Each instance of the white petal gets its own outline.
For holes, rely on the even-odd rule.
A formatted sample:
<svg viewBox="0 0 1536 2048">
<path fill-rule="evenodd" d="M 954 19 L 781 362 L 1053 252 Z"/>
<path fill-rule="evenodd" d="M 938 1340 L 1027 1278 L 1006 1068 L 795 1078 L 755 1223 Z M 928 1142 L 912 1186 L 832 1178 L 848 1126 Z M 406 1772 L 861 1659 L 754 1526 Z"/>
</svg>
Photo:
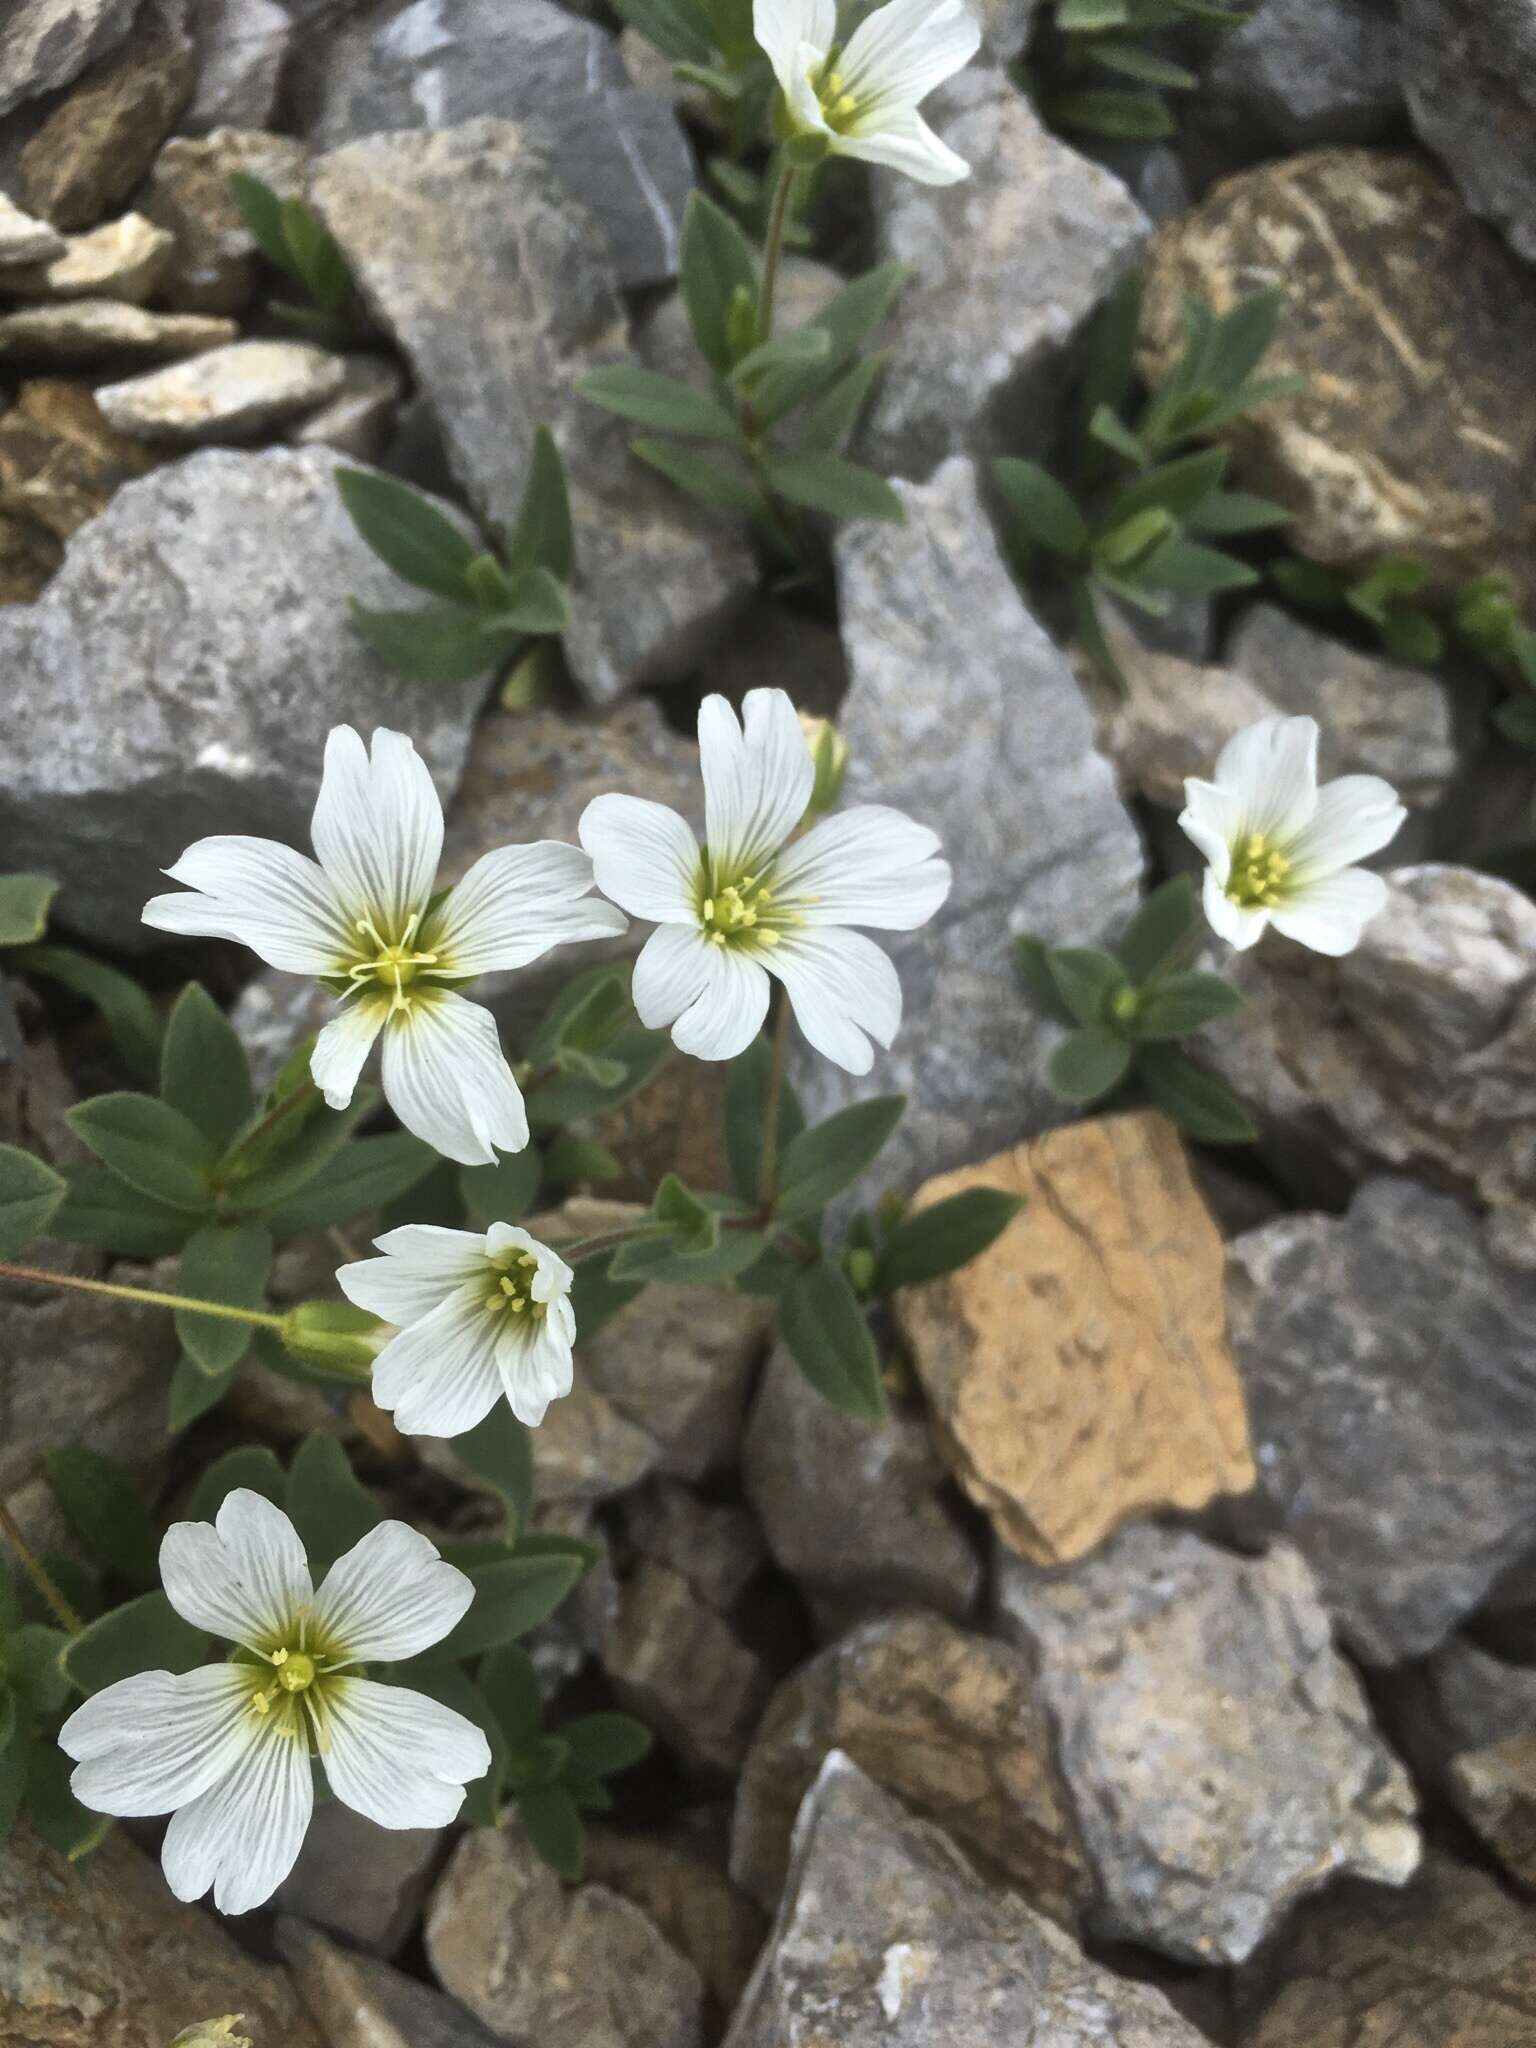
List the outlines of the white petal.
<svg viewBox="0 0 1536 2048">
<path fill-rule="evenodd" d="M 410 1225 L 397 1228 L 374 1240 L 383 1257 L 353 1261 L 337 1270 L 337 1282 L 345 1296 L 356 1305 L 403 1329 L 425 1317 L 484 1269 L 487 1244 L 482 1234 L 426 1225 Z"/>
<path fill-rule="evenodd" d="M 789 119 L 790 133 L 819 134 L 831 140 L 833 132 L 823 110 L 815 82 L 824 68 L 826 49 L 803 41 L 791 57 L 788 70 L 780 82 Z"/>
<path fill-rule="evenodd" d="M 327 1690 L 329 1744 L 323 1760 L 330 1787 L 345 1804 L 387 1829 L 444 1827 L 459 1814 L 465 1784 L 483 1776 L 491 1764 L 490 1748 L 482 1731 L 464 1716 L 419 1692 L 366 1679 L 343 1679 Z"/>
<path fill-rule="evenodd" d="M 1355 775 L 1337 779 L 1320 789 L 1315 814 L 1287 849 L 1296 867 L 1311 876 L 1337 872 L 1383 849 L 1394 836 L 1408 815 L 1392 786 L 1380 777 Z"/>
<path fill-rule="evenodd" d="M 372 918 L 387 941 L 399 938 L 408 915 L 424 910 L 433 890 L 443 839 L 442 809 L 428 770 L 409 738 L 381 727 L 373 733 L 371 758 L 359 734 L 349 726 L 338 726 L 328 736 L 321 786 L 313 818 L 312 833 L 316 855 L 352 916 Z"/>
<path fill-rule="evenodd" d="M 313 860 L 275 841 L 242 835 L 220 835 L 196 841 L 166 873 L 192 891 L 160 895 L 147 902 L 142 921 L 155 928 L 183 935 L 217 937 L 247 946 L 268 964 L 283 971 L 317 975 L 335 974 L 352 949 L 352 927 L 327 877 Z"/>
<path fill-rule="evenodd" d="M 574 1315 L 568 1300 L 562 1298 L 550 1304 L 543 1322 L 527 1329 L 505 1329 L 495 1353 L 506 1397 L 516 1418 L 527 1427 L 540 1426 L 550 1401 L 568 1396 L 573 1384 Z"/>
<path fill-rule="evenodd" d="M 1241 906 L 1229 899 L 1214 869 L 1207 869 L 1203 886 L 1203 905 L 1208 922 L 1215 933 L 1238 950 L 1246 950 L 1256 943 L 1267 928 L 1270 914 L 1267 910 Z"/>
<path fill-rule="evenodd" d="M 473 1428 L 500 1400 L 503 1388 L 495 1360 L 496 1320 L 484 1305 L 490 1287 L 478 1284 L 460 1290 L 437 1309 L 390 1341 L 375 1359 L 371 1391 L 376 1404 L 392 1414 L 402 1433 L 452 1437 Z"/>
<path fill-rule="evenodd" d="M 1316 810 L 1318 726 L 1310 717 L 1271 717 L 1259 720 L 1234 736 L 1221 750 L 1213 780 L 1233 798 L 1244 834 L 1259 834 L 1284 844 L 1301 831 Z"/>
<path fill-rule="evenodd" d="M 549 1247 L 519 1225 L 492 1223 L 486 1232 L 485 1253 L 494 1260 L 509 1252 L 514 1251 L 530 1254 L 535 1260 L 534 1277 L 529 1291 L 534 1301 L 543 1303 L 568 1292 L 575 1278 L 570 1266 Z"/>
<path fill-rule="evenodd" d="M 401 1521 L 393 1520 L 382 1522 L 333 1563 L 316 1596 L 315 1617 L 350 1662 L 395 1661 L 410 1657 L 442 1640 L 464 1615 L 474 1599 L 474 1583 L 461 1571 L 444 1561 L 430 1540 Z"/>
<path fill-rule="evenodd" d="M 724 696 L 708 695 L 699 709 L 698 731 L 706 804 L 706 842 L 715 878 L 733 881 L 765 863 L 784 843 L 803 816 L 814 786 L 815 770 L 809 747 L 790 698 L 779 689 L 754 689 L 745 695 L 742 723 Z"/>
<path fill-rule="evenodd" d="M 832 928 L 796 931 L 787 935 L 769 957 L 770 970 L 783 981 L 801 1031 L 811 1045 L 849 1073 L 866 1074 L 874 1061 L 870 1038 L 888 1048 L 899 1029 L 902 1006 L 900 982 L 893 965 L 880 948 L 860 933 Z"/>
<path fill-rule="evenodd" d="M 673 1042 L 680 1050 L 705 1060 L 736 1058 L 756 1036 L 766 1013 L 769 989 L 767 976 L 759 962 L 731 948 L 710 943 L 696 927 L 666 926 L 653 933 L 636 962 L 631 991 L 638 1015 L 649 1029 L 672 1027 Z"/>
<path fill-rule="evenodd" d="M 311 1077 L 332 1110 L 342 1110 L 350 1104 L 361 1071 L 389 1013 L 390 997 L 362 996 L 351 1002 L 319 1032 L 311 1058 Z"/>
<path fill-rule="evenodd" d="M 592 859 L 598 888 L 630 914 L 658 923 L 694 919 L 700 872 L 700 851 L 693 833 L 676 811 L 649 800 L 609 793 L 587 804 L 577 828 L 583 846 Z"/>
<path fill-rule="evenodd" d="M 781 907 L 790 902 L 807 922 L 907 930 L 924 924 L 944 902 L 951 884 L 951 869 L 938 855 L 938 835 L 892 808 L 872 805 L 856 807 L 821 820 L 777 861 L 773 875 L 774 900 Z"/>
<path fill-rule="evenodd" d="M 883 108 L 870 118 L 869 127 L 859 126 L 835 138 L 831 146 L 834 153 L 901 171 L 924 185 L 941 186 L 959 182 L 970 175 L 970 165 L 939 138 L 918 113 L 910 109 Z"/>
<path fill-rule="evenodd" d="M 894 107 L 915 108 L 928 92 L 964 67 L 976 54 L 981 38 L 979 19 L 965 0 L 892 0 L 867 16 L 851 36 L 838 67 L 846 89 L 862 106 L 867 100 Z"/>
<path fill-rule="evenodd" d="M 313 1810 L 313 1788 L 306 1745 L 271 1722 L 263 1724 L 224 1779 L 175 1812 L 162 1845 L 162 1866 L 174 1896 L 190 1903 L 214 1886 L 214 1903 L 221 1913 L 242 1913 L 265 1903 L 289 1874 L 298 1856 Z"/>
<path fill-rule="evenodd" d="M 1232 848 L 1243 831 L 1243 819 L 1236 799 L 1228 790 L 1195 778 L 1185 778 L 1186 805 L 1176 822 L 1204 856 L 1223 889 L 1230 877 Z"/>
<path fill-rule="evenodd" d="M 94 1811 L 125 1817 L 163 1814 L 195 1798 L 221 1779 L 234 1765 L 257 1730 L 250 1699 L 255 1688 L 251 1670 L 223 1662 L 178 1675 L 163 1671 L 145 1672 L 111 1684 L 75 1710 L 58 1733 L 59 1746 L 79 1764 L 70 1782 L 75 1796 Z"/>
<path fill-rule="evenodd" d="M 383 1088 L 388 1102 L 403 1125 L 444 1156 L 463 1164 L 495 1164 L 497 1151 L 518 1152 L 528 1144 L 529 1132 L 522 1096 L 501 1048 L 494 1020 L 486 1009 L 446 989 L 433 989 L 415 996 L 408 1009 L 391 1014 L 383 1038 Z"/>
<path fill-rule="evenodd" d="M 800 44 L 811 43 L 824 58 L 836 36 L 836 0 L 753 0 L 753 35 L 768 57 L 778 83 L 783 87 L 792 70 Z"/>
<path fill-rule="evenodd" d="M 291 1520 L 263 1495 L 239 1487 L 226 1495 L 213 1524 L 186 1521 L 171 1525 L 161 1545 L 160 1565 L 164 1591 L 183 1618 L 225 1639 L 253 1647 L 282 1632 L 313 1595 L 305 1551 Z"/>
<path fill-rule="evenodd" d="M 481 856 L 453 889 L 433 921 L 428 946 L 440 956 L 439 972 L 468 976 L 523 967 L 558 945 L 620 935 L 627 929 L 627 919 L 611 904 L 589 894 L 594 880 L 592 859 L 585 851 L 555 841 L 500 848 Z"/>
<path fill-rule="evenodd" d="M 1336 957 L 1352 951 L 1359 942 L 1364 924 L 1380 912 L 1387 899 L 1387 886 L 1382 877 L 1363 869 L 1353 868 L 1302 884 L 1271 916 L 1277 932 L 1320 953 Z"/>
</svg>

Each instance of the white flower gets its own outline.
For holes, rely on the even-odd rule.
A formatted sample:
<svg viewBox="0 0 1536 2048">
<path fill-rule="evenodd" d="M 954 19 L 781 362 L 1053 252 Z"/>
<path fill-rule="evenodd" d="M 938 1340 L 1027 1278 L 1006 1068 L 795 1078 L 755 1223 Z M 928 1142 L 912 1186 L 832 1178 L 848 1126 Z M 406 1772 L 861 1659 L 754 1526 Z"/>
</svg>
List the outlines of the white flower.
<svg viewBox="0 0 1536 2048">
<path fill-rule="evenodd" d="M 465 1717 L 419 1692 L 357 1676 L 360 1662 L 407 1659 L 443 1639 L 475 1597 L 472 1583 L 424 1537 L 398 1521 L 384 1521 L 335 1562 L 316 1593 L 302 1543 L 289 1518 L 260 1494 L 237 1488 L 222 1503 L 215 1522 L 172 1525 L 160 1550 L 165 1595 L 188 1622 L 240 1646 L 232 1660 L 179 1675 L 152 1670 L 109 1685 L 75 1710 L 59 1734 L 60 1747 L 77 1762 L 70 1787 L 83 1805 L 119 1817 L 173 1814 L 161 1853 L 172 1893 L 189 1902 L 213 1888 L 215 1905 L 228 1914 L 247 1911 L 271 1897 L 297 1859 L 313 1808 L 311 1758 L 318 1757 L 337 1798 L 386 1829 L 444 1826 L 458 1814 L 466 1784 L 486 1773 L 491 1759 L 484 1733 Z"/>
<path fill-rule="evenodd" d="M 373 734 L 371 757 L 357 731 L 342 725 L 330 732 L 312 830 L 316 861 L 273 841 L 247 836 L 215 836 L 195 842 L 166 873 L 193 891 L 156 896 L 144 908 L 143 922 L 165 931 L 235 940 L 278 969 L 320 977 L 342 995 L 342 1012 L 318 1035 L 311 1076 L 333 1110 L 347 1107 L 374 1040 L 382 1033 L 384 1094 L 403 1125 L 440 1153 L 463 1164 L 494 1164 L 497 1150 L 517 1152 L 529 1138 L 525 1107 L 490 1014 L 451 986 L 489 971 L 521 968 L 556 946 L 621 933 L 626 921 L 609 905 L 590 897 L 591 863 L 577 848 L 549 841 L 491 851 L 479 858 L 440 904 L 432 901 L 443 836 L 442 811 L 429 772 L 407 737 L 381 728 Z"/>
<path fill-rule="evenodd" d="M 935 833 L 885 806 L 861 806 L 822 819 L 791 844 L 811 796 L 816 770 L 791 701 L 781 689 L 757 689 L 744 698 L 744 729 L 724 697 L 707 696 L 698 715 L 707 843 L 702 855 L 690 827 L 673 810 L 651 801 L 615 794 L 600 796 L 587 806 L 578 827 L 601 889 L 634 915 L 659 924 L 636 961 L 632 997 L 642 1022 L 653 1029 L 669 1026 L 678 1049 L 704 1059 L 731 1060 L 753 1042 L 767 1013 L 770 973 L 780 978 L 807 1041 L 845 1070 L 863 1075 L 873 1064 L 872 1040 L 889 1047 L 901 1022 L 901 986 L 888 956 L 849 925 L 907 931 L 923 924 L 943 904 L 952 878 Z"/>
<path fill-rule="evenodd" d="M 1386 846 L 1407 816 L 1392 786 L 1377 776 L 1353 775 L 1317 786 L 1318 727 L 1311 717 L 1269 717 L 1246 728 L 1223 746 L 1212 782 L 1187 778 L 1180 825 L 1209 863 L 1204 881 L 1204 908 L 1214 932 L 1241 950 L 1253 945 L 1268 926 L 1322 954 L 1343 955 L 1357 946 L 1364 926 L 1386 902 L 1386 886 L 1380 877 L 1352 864 Z"/>
<path fill-rule="evenodd" d="M 475 1427 L 504 1395 L 520 1422 L 537 1427 L 551 1401 L 571 1392 L 575 1320 L 569 1296 L 573 1275 L 569 1266 L 521 1227 L 498 1223 L 479 1234 L 429 1225 L 399 1227 L 374 1240 L 383 1257 L 348 1263 L 335 1276 L 348 1299 L 400 1329 L 374 1361 L 373 1397 L 403 1432 L 450 1438 Z"/>
<path fill-rule="evenodd" d="M 935 135 L 916 110 L 928 92 L 965 66 L 980 47 L 980 26 L 967 0 L 890 0 L 865 18 L 841 48 L 837 43 L 837 0 L 753 0 L 754 35 L 768 57 L 783 98 L 783 121 L 792 135 L 819 137 L 827 151 L 902 170 L 923 183 L 949 184 L 969 175 L 969 166 Z"/>
</svg>

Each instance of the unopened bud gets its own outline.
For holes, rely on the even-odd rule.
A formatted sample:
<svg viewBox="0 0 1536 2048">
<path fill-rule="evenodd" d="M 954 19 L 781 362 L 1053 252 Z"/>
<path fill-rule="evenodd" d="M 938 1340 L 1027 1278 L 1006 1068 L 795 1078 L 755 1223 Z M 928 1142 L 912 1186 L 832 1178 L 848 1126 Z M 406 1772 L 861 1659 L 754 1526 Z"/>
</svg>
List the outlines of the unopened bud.
<svg viewBox="0 0 1536 2048">
<path fill-rule="evenodd" d="M 254 2048 L 251 2036 L 235 2031 L 243 2022 L 243 2014 L 230 2014 L 222 2017 L 200 2021 L 179 2032 L 171 2044 L 171 2048 Z"/>
<path fill-rule="evenodd" d="M 856 1247 L 847 1252 L 844 1263 L 847 1276 L 856 1293 L 861 1296 L 866 1295 L 873 1284 L 878 1266 L 876 1254 L 866 1247 Z"/>
<path fill-rule="evenodd" d="M 800 723 L 815 767 L 815 779 L 805 817 L 807 823 L 832 808 L 839 799 L 849 756 L 848 746 L 831 721 L 801 712 Z"/>
<path fill-rule="evenodd" d="M 390 1327 L 371 1314 L 347 1301 L 311 1300 L 297 1305 L 283 1318 L 282 1341 L 289 1355 L 303 1364 L 354 1378 L 367 1376 L 388 1335 Z"/>
</svg>

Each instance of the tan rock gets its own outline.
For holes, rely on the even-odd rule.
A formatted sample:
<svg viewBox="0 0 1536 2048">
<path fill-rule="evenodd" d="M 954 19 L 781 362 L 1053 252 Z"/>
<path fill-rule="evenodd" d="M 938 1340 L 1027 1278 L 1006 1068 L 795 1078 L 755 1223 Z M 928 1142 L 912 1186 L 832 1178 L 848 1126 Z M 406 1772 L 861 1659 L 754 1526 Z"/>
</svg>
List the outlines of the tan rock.
<svg viewBox="0 0 1536 2048">
<path fill-rule="evenodd" d="M 618 1621 L 604 1645 L 603 1662 L 617 1696 L 626 1707 L 663 1737 L 687 1764 L 702 1774 L 732 1776 L 741 1766 L 768 1695 L 768 1677 L 762 1662 L 747 1648 L 720 1614 L 706 1603 L 680 1573 L 648 1558 L 621 1592 Z"/>
<path fill-rule="evenodd" d="M 336 396 L 287 429 L 286 437 L 298 446 L 324 444 L 357 461 L 376 462 L 387 445 L 405 389 L 404 373 L 397 364 L 367 354 L 343 357 L 343 382 Z"/>
<path fill-rule="evenodd" d="M 1242 483 L 1284 504 L 1294 514 L 1293 543 L 1301 554 L 1350 568 L 1405 550 L 1424 560 L 1442 591 L 1491 568 L 1509 572 L 1527 605 L 1536 597 L 1536 493 L 1536 393 L 1522 369 L 1536 347 L 1536 291 L 1530 273 L 1489 230 L 1470 220 L 1455 189 L 1425 156 L 1364 149 L 1329 149 L 1283 158 L 1226 180 L 1156 237 L 1147 273 L 1143 315 L 1144 366 L 1156 377 L 1180 347 L 1182 299 L 1200 294 L 1220 313 L 1257 288 L 1279 284 L 1286 294 L 1276 342 L 1261 364 L 1262 375 L 1298 375 L 1304 389 L 1236 420 L 1224 433 L 1238 452 Z"/>
<path fill-rule="evenodd" d="M 148 217 L 175 235 L 176 257 L 165 284 L 166 302 L 179 310 L 224 314 L 241 312 L 254 296 L 258 271 L 258 249 L 229 192 L 228 179 L 235 172 L 256 176 L 284 199 L 302 196 L 308 151 L 300 141 L 255 130 L 222 127 L 199 139 L 179 135 L 166 143 L 156 159 L 141 202 Z"/>
<path fill-rule="evenodd" d="M 141 303 L 151 296 L 170 263 L 174 247 L 173 236 L 138 213 L 130 212 L 89 232 L 66 238 L 62 251 L 46 261 L 6 269 L 0 277 L 0 288 L 21 297 L 50 300 L 96 296 Z"/>
<path fill-rule="evenodd" d="M 0 193 L 0 271 L 9 272 L 12 266 L 32 264 L 49 260 L 63 253 L 66 239 L 47 222 L 36 219 L 17 206 L 4 193 Z"/>
<path fill-rule="evenodd" d="M 1221 1236 L 1191 1176 L 1178 1134 L 1162 1115 L 1146 1111 L 1070 1125 L 983 1164 L 930 1180 L 916 1199 L 922 1207 L 972 1186 L 994 1186 L 1026 1197 L 1029 1207 L 989 1251 L 951 1277 L 897 1295 L 897 1314 L 930 1403 L 937 1442 L 964 1489 L 988 1514 L 1002 1539 L 1036 1563 L 1061 1563 L 1083 1555 L 1127 1517 L 1159 1508 L 1198 1509 L 1219 1493 L 1247 1491 L 1255 1477 L 1242 1395 L 1226 1340 Z"/>
<path fill-rule="evenodd" d="M 1009 1646 L 972 1635 L 933 1614 L 911 1611 L 866 1622 L 784 1682 L 763 1717 L 740 1781 L 732 1839 L 731 1874 L 739 1885 L 771 1910 L 778 1898 L 788 1864 L 796 1811 L 830 1751 L 840 1749 L 903 1803 L 941 1824 L 963 1847 L 1018 1888 L 1036 1908 L 1069 1927 L 1094 1890 L 1068 1794 L 1056 1772 L 1050 1731 L 1027 1658 Z"/>
<path fill-rule="evenodd" d="M 0 604 L 29 604 L 38 597 L 63 559 L 63 547 L 46 532 L 31 522 L 0 510 Z"/>
<path fill-rule="evenodd" d="M 1536 1735 L 1533 1731 L 1454 1758 L 1449 1768 L 1461 1810 L 1514 1879 L 1536 1891 Z"/>
<path fill-rule="evenodd" d="M 697 1968 L 722 2015 L 732 2012 L 740 1997 L 766 1934 L 766 1919 L 760 1908 L 732 1883 L 702 1843 L 682 1828 L 631 1835 L 602 1825 L 588 1829 L 587 1875 L 640 1907 L 672 1945 Z"/>
<path fill-rule="evenodd" d="M 0 417 L 0 510 L 42 528 L 60 542 L 104 509 L 119 486 L 155 467 L 156 456 L 116 431 L 103 416 L 92 393 L 82 385 L 56 379 L 37 379 L 24 383 L 11 410 Z"/>
<path fill-rule="evenodd" d="M 231 320 L 196 315 L 152 312 L 118 300 L 91 298 L 21 307 L 0 316 L 0 355 L 75 360 L 117 355 L 150 360 L 191 355 L 234 341 L 239 331 Z"/>
<path fill-rule="evenodd" d="M 11 2048 L 166 2048 L 185 2025 L 215 2013 L 242 2013 L 247 2033 L 264 2048 L 325 2048 L 283 1971 L 253 1959 L 205 1911 L 174 1901 L 158 1868 L 119 1831 L 113 1832 L 86 1865 L 72 1865 L 21 1827 L 0 1850 L 0 2039 Z"/>
<path fill-rule="evenodd" d="M 458 2002 L 378 1960 L 346 1948 L 296 1919 L 278 1920 L 275 1942 L 310 2016 L 323 2033 L 326 2048 L 496 2048 L 497 2037 L 482 2029 Z M 251 2048 L 267 2048 L 264 2042 L 254 2042 Z"/>
<path fill-rule="evenodd" d="M 208 351 L 189 360 L 97 388 L 97 401 L 108 420 L 121 432 L 138 439 L 189 445 L 243 440 L 335 397 L 344 383 L 344 366 L 340 356 L 312 344 L 285 340 L 246 340 Z"/>
</svg>

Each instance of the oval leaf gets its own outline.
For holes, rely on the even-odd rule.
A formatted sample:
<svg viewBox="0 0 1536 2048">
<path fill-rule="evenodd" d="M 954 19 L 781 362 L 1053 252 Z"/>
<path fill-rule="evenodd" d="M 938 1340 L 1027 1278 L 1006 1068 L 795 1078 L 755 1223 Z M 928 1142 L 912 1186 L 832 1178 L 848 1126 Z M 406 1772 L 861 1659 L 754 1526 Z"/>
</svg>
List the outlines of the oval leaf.
<svg viewBox="0 0 1536 2048">
<path fill-rule="evenodd" d="M 1025 1206 L 1024 1198 L 988 1188 L 972 1188 L 948 1197 L 902 1220 L 890 1236 L 880 1254 L 874 1290 L 884 1295 L 899 1287 L 923 1284 L 959 1268 L 989 1248 L 1005 1231 Z"/>
<path fill-rule="evenodd" d="M 211 1201 L 209 1176 L 216 1159 L 211 1145 L 187 1118 L 160 1100 L 141 1094 L 121 1092 L 94 1097 L 66 1111 L 66 1121 L 93 1153 L 127 1183 L 168 1206 L 192 1212 L 206 1211 Z"/>
<path fill-rule="evenodd" d="M 66 1670 L 79 1689 L 89 1696 L 120 1680 L 148 1670 L 189 1671 L 202 1663 L 209 1643 L 205 1633 L 183 1619 L 161 1591 L 147 1593 L 105 1614 L 72 1639 L 62 1658 Z"/>
<path fill-rule="evenodd" d="M 63 1177 L 41 1161 L 17 1147 L 0 1144 L 0 1257 L 11 1258 L 44 1230 L 64 1202 L 69 1188 Z"/>
<path fill-rule="evenodd" d="M 858 1177 L 886 1145 L 905 1111 L 906 1097 L 897 1095 L 856 1102 L 794 1138 L 782 1153 L 775 1213 L 784 1220 L 815 1214 L 834 1195 Z"/>
<path fill-rule="evenodd" d="M 807 1380 L 832 1406 L 866 1421 L 877 1421 L 886 1413 L 878 1359 L 864 1313 L 844 1273 L 824 1260 L 801 1270 L 780 1295 L 779 1334 Z"/>
</svg>

